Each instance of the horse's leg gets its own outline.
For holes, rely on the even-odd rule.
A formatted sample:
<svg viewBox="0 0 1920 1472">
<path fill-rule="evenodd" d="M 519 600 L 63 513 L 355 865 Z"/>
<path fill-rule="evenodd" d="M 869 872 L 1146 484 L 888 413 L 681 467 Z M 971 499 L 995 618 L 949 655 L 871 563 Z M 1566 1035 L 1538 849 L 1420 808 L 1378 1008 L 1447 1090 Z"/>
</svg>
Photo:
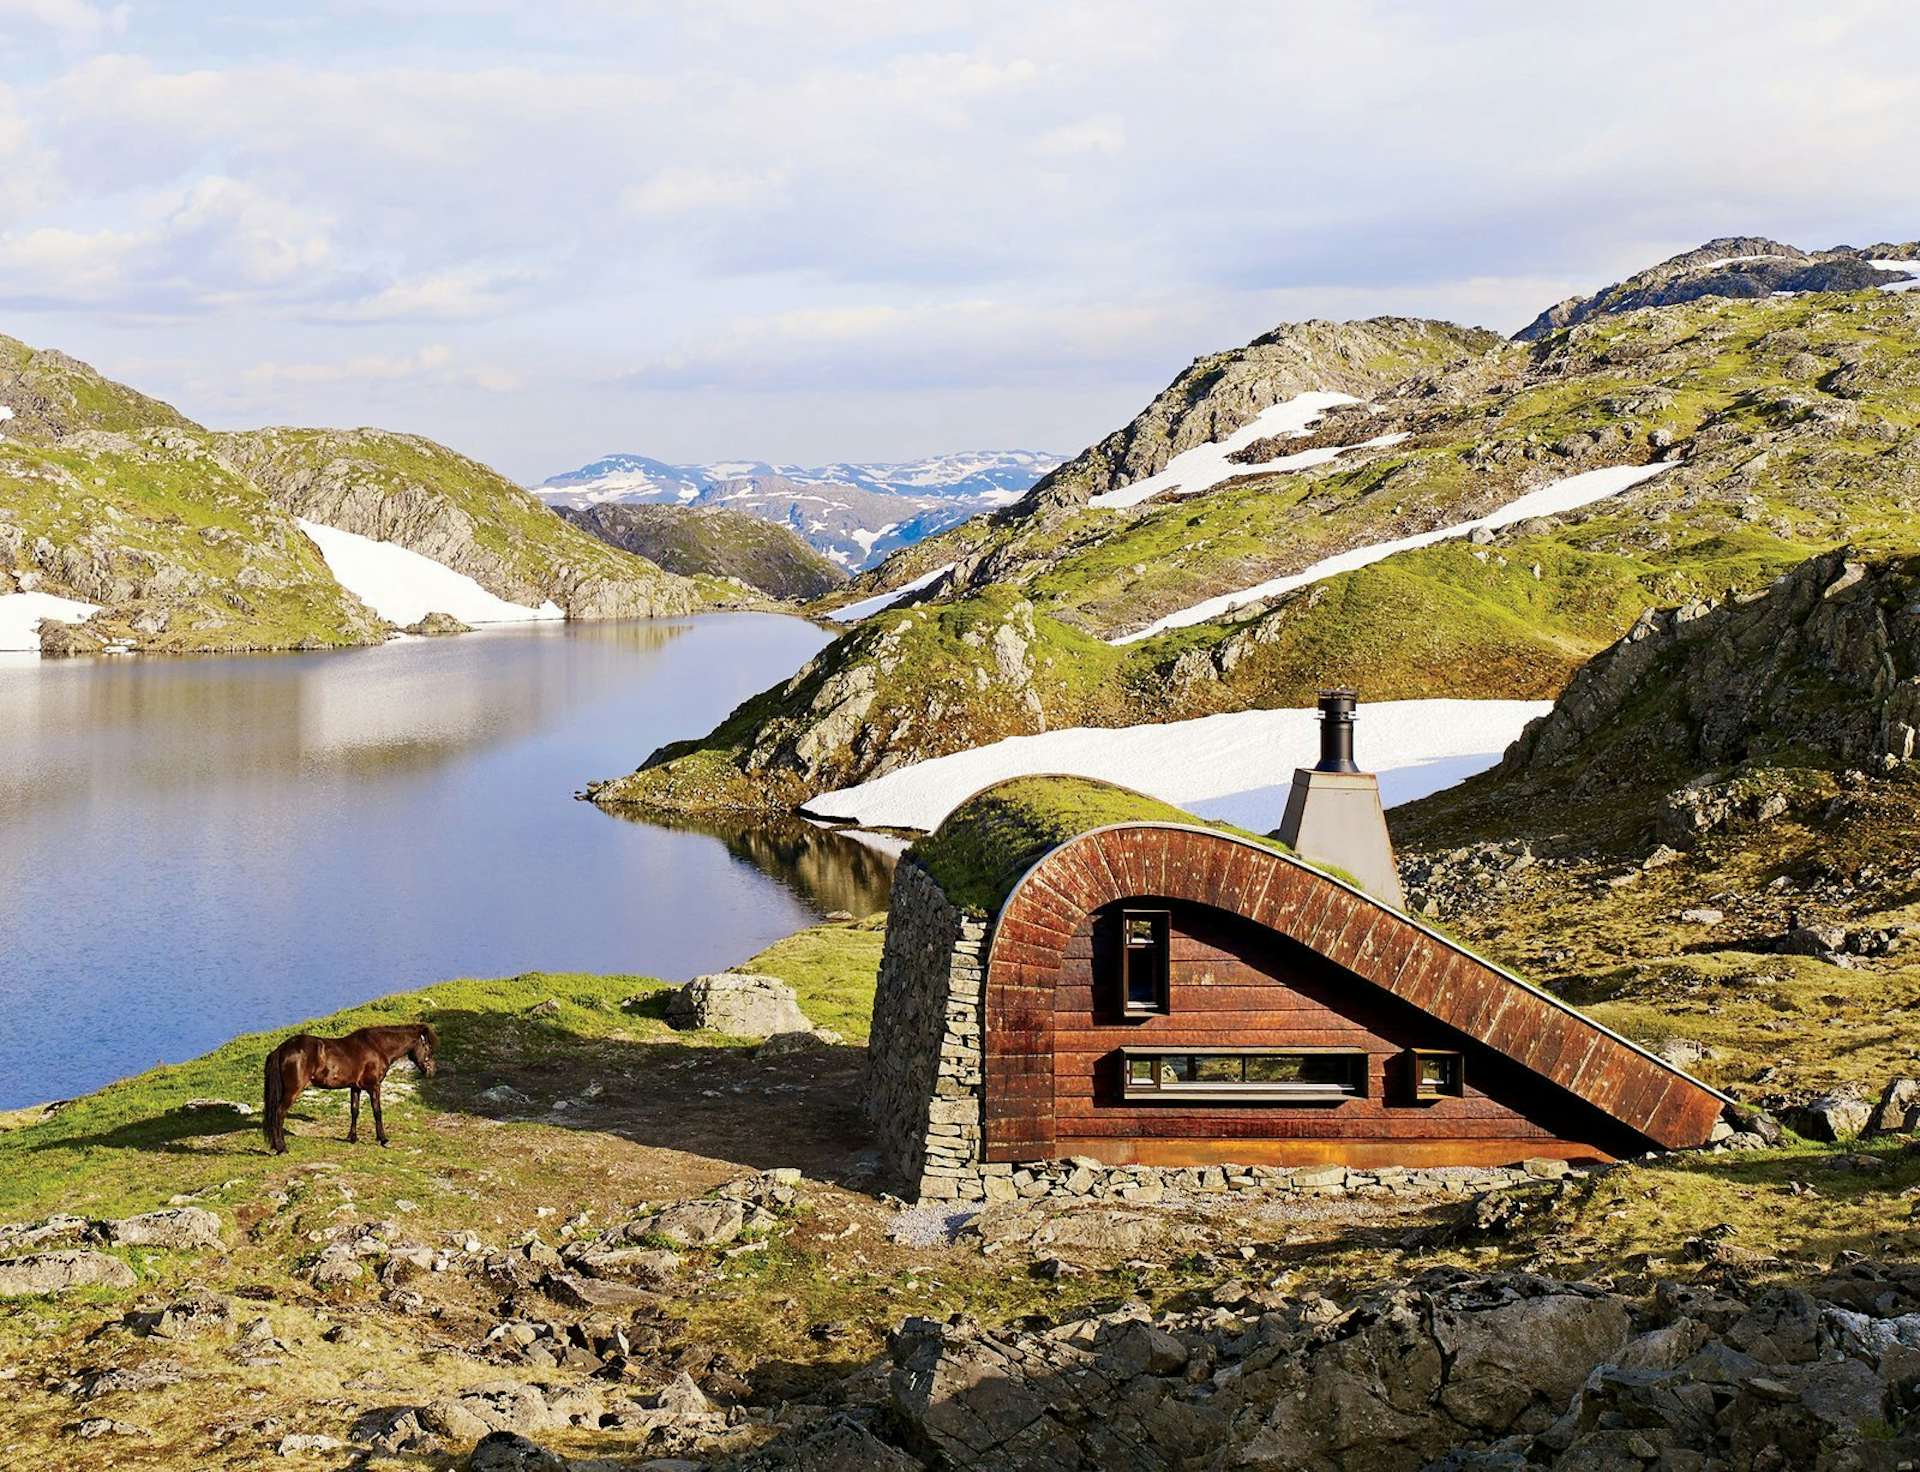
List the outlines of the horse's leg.
<svg viewBox="0 0 1920 1472">
<path fill-rule="evenodd" d="M 278 1132 L 281 1143 L 281 1152 L 285 1152 L 286 1129 L 285 1122 L 295 1102 L 306 1088 L 306 1079 L 302 1070 L 290 1063 L 284 1066 L 283 1078 L 284 1084 L 282 1097 L 280 1103 Z"/>
<path fill-rule="evenodd" d="M 384 1147 L 388 1145 L 389 1141 L 384 1128 L 381 1098 L 381 1084 L 375 1083 L 367 1089 L 371 1101 L 377 1141 L 380 1146 Z"/>
<path fill-rule="evenodd" d="M 348 1144 L 357 1143 L 357 1135 L 360 1106 L 360 1091 L 358 1086 L 350 1085 L 350 1126 L 347 1138 Z"/>
</svg>

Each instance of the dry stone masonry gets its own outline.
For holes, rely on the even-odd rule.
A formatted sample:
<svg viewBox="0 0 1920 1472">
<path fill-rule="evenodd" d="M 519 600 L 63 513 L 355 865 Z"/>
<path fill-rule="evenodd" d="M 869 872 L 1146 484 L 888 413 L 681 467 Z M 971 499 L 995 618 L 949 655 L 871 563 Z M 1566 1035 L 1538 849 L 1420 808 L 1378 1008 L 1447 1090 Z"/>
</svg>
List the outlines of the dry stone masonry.
<svg viewBox="0 0 1920 1472">
<path fill-rule="evenodd" d="M 984 1199 L 981 1165 L 982 1003 L 987 922 L 957 910 L 926 870 L 908 858 L 896 867 L 869 1047 L 865 1105 L 884 1163 L 920 1197 L 930 1199 Z"/>
</svg>

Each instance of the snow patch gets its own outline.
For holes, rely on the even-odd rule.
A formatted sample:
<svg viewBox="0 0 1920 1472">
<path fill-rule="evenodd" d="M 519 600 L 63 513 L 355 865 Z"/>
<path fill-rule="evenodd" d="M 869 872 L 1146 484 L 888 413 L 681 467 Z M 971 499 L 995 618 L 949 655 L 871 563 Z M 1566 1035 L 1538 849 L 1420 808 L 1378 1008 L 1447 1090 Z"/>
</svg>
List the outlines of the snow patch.
<svg viewBox="0 0 1920 1472">
<path fill-rule="evenodd" d="M 565 612 L 549 600 L 536 609 L 497 597 L 471 578 L 407 548 L 300 519 L 299 528 L 316 544 L 335 579 L 388 622 L 402 626 L 417 622 L 429 612 L 441 611 L 469 624 L 519 622 L 563 619 Z"/>
<path fill-rule="evenodd" d="M 1614 496 L 1674 467 L 1675 461 L 1636 466 L 1611 467 L 1568 476 L 1523 495 L 1483 517 L 1407 537 L 1357 548 L 1325 558 L 1300 572 L 1281 576 L 1237 591 L 1211 598 L 1166 616 L 1140 630 L 1107 641 L 1115 645 L 1128 644 L 1171 629 L 1209 621 L 1245 603 L 1273 597 L 1382 560 L 1396 554 L 1464 536 L 1482 527 L 1492 531 L 1533 517 L 1552 516 Z"/>
<path fill-rule="evenodd" d="M 828 617 L 843 623 L 858 622 L 894 604 L 909 594 L 925 588 L 951 572 L 956 563 L 947 563 L 895 589 L 846 606 L 832 612 Z"/>
<path fill-rule="evenodd" d="M 1198 814 L 1264 832 L 1280 824 L 1294 765 L 1311 765 L 1318 753 L 1318 712 L 1306 708 L 1231 713 L 1178 722 L 1113 729 L 1073 728 L 1007 740 L 902 768 L 868 782 L 817 797 L 805 806 L 809 814 L 875 827 L 932 830 L 960 803 L 986 786 L 1016 776 L 1057 772 L 1102 779 L 1137 789 Z M 1434 699 L 1365 704 L 1359 709 L 1359 759 L 1379 776 L 1383 802 L 1390 806 L 1425 796 L 1494 765 L 1528 721 L 1550 710 L 1548 701 Z"/>
<path fill-rule="evenodd" d="M 1907 272 L 1912 279 L 1884 284 L 1877 288 L 1884 292 L 1900 293 L 1920 288 L 1920 261 L 1891 259 L 1870 259 L 1865 263 L 1876 270 Z"/>
<path fill-rule="evenodd" d="M 40 592 L 17 592 L 0 596 L 0 651 L 21 651 L 38 652 L 40 646 L 37 629 L 40 619 L 52 619 L 69 623 L 81 623 L 100 611 L 100 606 L 81 601 Z"/>
<path fill-rule="evenodd" d="M 1193 495 L 1235 476 L 1254 474 L 1271 469 L 1276 462 L 1265 465 L 1238 465 L 1227 457 L 1261 439 L 1284 435 L 1299 436 L 1330 407 L 1360 402 L 1350 395 L 1328 392 L 1307 392 L 1271 406 L 1225 439 L 1191 448 L 1172 458 L 1161 472 L 1126 486 L 1090 497 L 1090 506 L 1124 509 L 1174 488 Z"/>
</svg>

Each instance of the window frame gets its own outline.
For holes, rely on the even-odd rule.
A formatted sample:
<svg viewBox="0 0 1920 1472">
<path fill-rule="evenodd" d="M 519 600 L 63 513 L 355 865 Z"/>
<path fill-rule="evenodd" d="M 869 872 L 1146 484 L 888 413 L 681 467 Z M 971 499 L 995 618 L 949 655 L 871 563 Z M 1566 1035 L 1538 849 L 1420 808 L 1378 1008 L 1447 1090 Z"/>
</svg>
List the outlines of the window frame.
<svg viewBox="0 0 1920 1472">
<path fill-rule="evenodd" d="M 1438 1048 L 1409 1048 L 1408 1052 L 1408 1069 L 1409 1091 L 1412 1103 L 1425 1104 L 1448 1098 L 1459 1098 L 1465 1096 L 1465 1059 L 1462 1050 Z M 1440 1085 L 1430 1086 L 1422 1079 L 1422 1064 L 1429 1059 L 1451 1060 L 1450 1077 Z"/>
<path fill-rule="evenodd" d="M 1362 1047 L 1255 1047 L 1130 1046 L 1120 1049 L 1123 1100 L 1130 1103 L 1177 1102 L 1314 1104 L 1335 1103 L 1368 1097 L 1369 1053 Z M 1348 1061 L 1349 1082 L 1293 1084 L 1245 1081 L 1245 1059 L 1277 1057 L 1337 1058 Z M 1192 1079 L 1169 1084 L 1159 1079 L 1156 1067 L 1151 1081 L 1135 1082 L 1134 1063 L 1165 1058 L 1184 1058 L 1190 1060 L 1233 1058 L 1241 1060 L 1242 1081 L 1235 1082 Z"/>
<path fill-rule="evenodd" d="M 1120 1016 L 1131 1019 L 1170 1015 L 1171 909 L 1123 905 L 1120 909 L 1115 944 L 1118 954 L 1116 968 Z M 1149 1001 L 1134 1001 L 1134 973 L 1137 963 L 1152 966 L 1152 974 L 1148 979 Z M 1146 946 L 1134 946 L 1131 936 L 1131 921 L 1146 920 L 1153 928 L 1153 940 Z"/>
</svg>

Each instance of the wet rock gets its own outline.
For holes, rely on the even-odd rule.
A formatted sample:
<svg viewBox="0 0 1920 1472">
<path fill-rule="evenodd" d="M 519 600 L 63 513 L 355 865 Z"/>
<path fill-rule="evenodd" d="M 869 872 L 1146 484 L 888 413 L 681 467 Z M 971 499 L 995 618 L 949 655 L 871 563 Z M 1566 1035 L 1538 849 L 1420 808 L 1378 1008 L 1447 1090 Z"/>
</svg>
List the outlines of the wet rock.
<svg viewBox="0 0 1920 1472">
<path fill-rule="evenodd" d="M 85 1287 L 131 1288 L 137 1281 L 134 1272 L 126 1263 L 102 1253 L 88 1250 L 59 1250 L 0 1260 L 0 1298 L 55 1295 Z"/>
<path fill-rule="evenodd" d="M 748 973 L 722 973 L 698 977 L 670 994 L 665 1015 L 670 1025 L 684 1029 L 704 1029 L 742 1038 L 767 1038 L 780 1033 L 812 1031 L 812 1024 L 800 1007 L 794 990 L 776 977 Z"/>
</svg>

